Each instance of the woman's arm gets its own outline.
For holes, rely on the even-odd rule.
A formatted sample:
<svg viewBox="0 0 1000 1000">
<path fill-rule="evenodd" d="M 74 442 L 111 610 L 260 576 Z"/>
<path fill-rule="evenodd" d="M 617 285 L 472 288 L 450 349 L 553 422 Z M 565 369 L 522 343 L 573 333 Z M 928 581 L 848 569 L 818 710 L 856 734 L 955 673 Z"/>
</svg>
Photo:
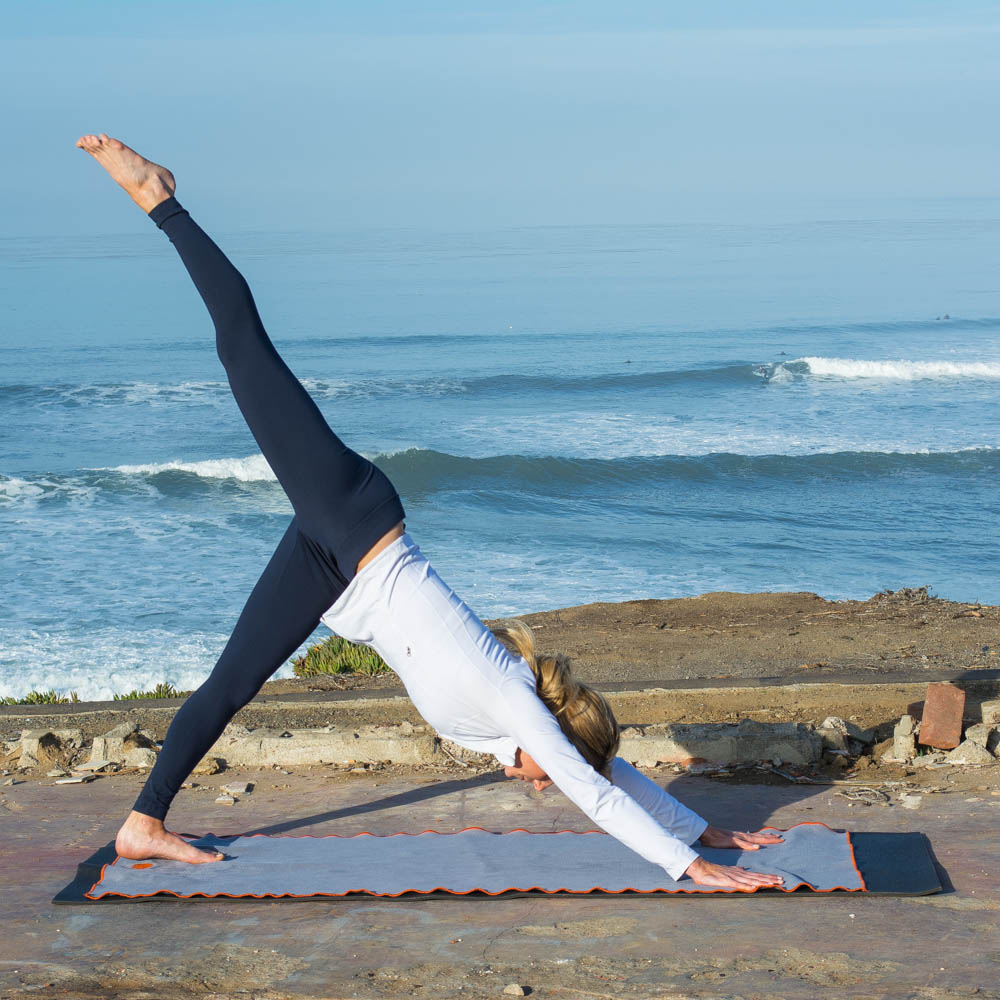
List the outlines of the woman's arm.
<svg viewBox="0 0 1000 1000">
<path fill-rule="evenodd" d="M 510 684 L 504 690 L 511 734 L 564 793 L 593 821 L 621 842 L 647 860 L 662 867 L 675 881 L 688 874 L 698 882 L 724 888 L 745 889 L 780 883 L 781 878 L 708 863 L 689 845 L 709 828 L 707 823 L 625 762 L 613 763 L 612 776 L 618 775 L 662 816 L 670 818 L 673 829 L 692 839 L 686 842 L 667 829 L 625 789 L 609 782 L 589 765 L 562 732 L 556 719 L 532 690 L 519 684 Z"/>
<path fill-rule="evenodd" d="M 614 785 L 621 788 L 662 826 L 685 844 L 690 845 L 699 839 L 709 826 L 707 822 L 622 758 L 616 757 L 611 765 L 611 780 Z"/>
<path fill-rule="evenodd" d="M 609 782 L 589 765 L 562 732 L 554 716 L 527 685 L 517 681 L 505 686 L 503 693 L 508 713 L 509 732 L 564 793 L 595 823 L 645 859 L 664 868 L 673 879 L 680 879 L 688 867 L 699 858 L 697 852 L 666 829 L 625 790 Z"/>
</svg>

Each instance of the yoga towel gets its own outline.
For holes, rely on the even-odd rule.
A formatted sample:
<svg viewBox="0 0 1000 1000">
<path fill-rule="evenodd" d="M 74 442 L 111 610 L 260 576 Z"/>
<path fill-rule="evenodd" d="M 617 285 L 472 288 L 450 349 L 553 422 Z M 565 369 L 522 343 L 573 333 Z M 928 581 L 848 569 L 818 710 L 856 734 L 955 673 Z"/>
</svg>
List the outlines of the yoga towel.
<svg viewBox="0 0 1000 1000">
<path fill-rule="evenodd" d="M 546 893 L 689 893 L 738 892 L 701 886 L 686 878 L 676 881 L 604 832 L 532 833 L 520 830 L 502 834 L 471 828 L 455 833 L 436 833 L 310 837 L 253 835 L 205 836 L 192 840 L 198 846 L 217 848 L 227 856 L 223 861 L 198 865 L 164 861 L 135 862 L 119 858 L 103 867 L 97 880 L 84 895 L 89 899 L 150 897 L 161 892 L 180 897 L 323 897 L 358 893 L 393 897 L 408 893 L 497 894 L 513 891 L 540 891 Z M 865 883 L 855 863 L 850 834 L 809 822 L 784 831 L 784 843 L 752 852 L 702 848 L 698 852 L 709 861 L 783 875 L 785 893 L 803 887 L 820 892 L 865 890 Z"/>
</svg>

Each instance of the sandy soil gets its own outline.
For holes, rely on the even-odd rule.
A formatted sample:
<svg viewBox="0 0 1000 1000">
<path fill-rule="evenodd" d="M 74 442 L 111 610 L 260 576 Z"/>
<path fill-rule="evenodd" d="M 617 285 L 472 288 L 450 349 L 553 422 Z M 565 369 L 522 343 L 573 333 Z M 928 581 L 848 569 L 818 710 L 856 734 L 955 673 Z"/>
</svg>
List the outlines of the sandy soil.
<svg viewBox="0 0 1000 1000">
<path fill-rule="evenodd" d="M 521 616 L 534 629 L 540 650 L 568 653 L 581 677 L 592 682 L 631 683 L 693 679 L 733 679 L 778 678 L 808 682 L 850 674 L 863 681 L 923 670 L 962 672 L 969 670 L 1000 669 L 1000 607 L 950 602 L 930 596 L 925 588 L 880 593 L 865 601 L 828 601 L 811 592 L 750 594 L 719 592 L 688 598 L 591 604 Z M 335 677 L 269 682 L 264 691 L 278 693 L 308 689 L 378 690 L 398 686 L 394 676 L 339 675 Z"/>
</svg>

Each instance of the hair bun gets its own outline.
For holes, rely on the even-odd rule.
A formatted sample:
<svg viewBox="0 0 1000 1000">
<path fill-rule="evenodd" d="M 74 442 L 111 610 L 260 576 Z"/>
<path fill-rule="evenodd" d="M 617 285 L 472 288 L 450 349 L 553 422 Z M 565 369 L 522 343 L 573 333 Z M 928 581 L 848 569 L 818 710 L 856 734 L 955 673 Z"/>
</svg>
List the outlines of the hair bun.
<svg viewBox="0 0 1000 1000">
<path fill-rule="evenodd" d="M 562 731 L 587 761 L 599 772 L 605 773 L 619 748 L 619 728 L 609 704 L 602 694 L 573 678 L 569 657 L 561 654 L 539 656 L 536 652 L 532 631 L 523 622 L 512 620 L 494 628 L 492 633 L 513 652 L 522 657 L 529 665 L 536 679 L 536 690 L 540 699 L 556 718 Z"/>
</svg>

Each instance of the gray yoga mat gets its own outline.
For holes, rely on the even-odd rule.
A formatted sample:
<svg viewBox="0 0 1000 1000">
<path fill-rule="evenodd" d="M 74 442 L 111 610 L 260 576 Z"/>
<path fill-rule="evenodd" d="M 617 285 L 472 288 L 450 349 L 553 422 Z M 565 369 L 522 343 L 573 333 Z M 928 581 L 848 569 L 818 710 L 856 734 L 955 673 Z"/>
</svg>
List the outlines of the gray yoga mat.
<svg viewBox="0 0 1000 1000">
<path fill-rule="evenodd" d="M 353 892 L 392 897 L 408 893 L 500 893 L 514 891 L 571 892 L 707 893 L 728 891 L 699 886 L 686 877 L 676 881 L 607 834 L 596 832 L 531 833 L 522 831 L 500 834 L 470 828 L 454 834 L 435 833 L 312 837 L 250 835 L 225 837 L 210 835 L 191 840 L 198 846 L 215 847 L 227 856 L 223 861 L 198 865 L 164 861 L 135 862 L 119 858 L 103 867 L 97 880 L 85 894 L 88 900 L 147 897 L 164 893 L 174 896 L 287 897 L 342 896 Z M 703 848 L 698 852 L 709 861 L 783 875 L 785 892 L 804 887 L 819 892 L 865 890 L 865 885 L 856 865 L 849 834 L 817 824 L 800 824 L 783 833 L 784 843 L 752 852 Z"/>
</svg>

